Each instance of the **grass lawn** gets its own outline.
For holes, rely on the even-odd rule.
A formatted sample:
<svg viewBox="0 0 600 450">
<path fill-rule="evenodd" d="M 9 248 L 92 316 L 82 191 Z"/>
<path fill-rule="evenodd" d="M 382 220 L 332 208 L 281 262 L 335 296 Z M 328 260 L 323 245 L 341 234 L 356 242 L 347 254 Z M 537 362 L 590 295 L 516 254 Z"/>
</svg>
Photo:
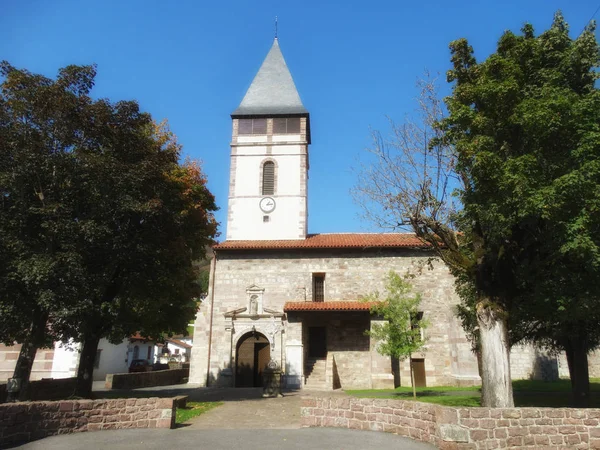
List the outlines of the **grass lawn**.
<svg viewBox="0 0 600 450">
<path fill-rule="evenodd" d="M 514 397 L 516 406 L 561 407 L 566 407 L 570 406 L 571 392 L 570 380 L 564 379 L 554 382 L 546 382 L 534 380 L 513 380 Z M 432 387 L 417 388 L 417 401 L 432 403 L 449 406 L 480 406 L 480 387 L 452 387 L 438 386 Z M 413 400 L 411 387 L 399 387 L 392 390 L 352 390 L 346 391 L 349 395 L 366 398 L 380 398 L 404 400 Z M 591 387 L 591 407 L 600 407 L 600 379 L 590 379 Z"/>
<path fill-rule="evenodd" d="M 417 388 L 417 401 L 432 403 L 449 406 L 480 406 L 480 393 L 478 387 L 456 387 L 438 386 L 434 387 Z M 345 391 L 351 396 L 366 398 L 379 398 L 403 400 L 413 400 L 412 387 L 399 387 L 392 390 L 353 390 Z"/>
<path fill-rule="evenodd" d="M 184 423 L 188 421 L 192 418 L 200 415 L 214 408 L 223 404 L 222 402 L 188 402 L 186 408 L 177 408 L 176 413 L 176 423 L 180 424 Z"/>
</svg>

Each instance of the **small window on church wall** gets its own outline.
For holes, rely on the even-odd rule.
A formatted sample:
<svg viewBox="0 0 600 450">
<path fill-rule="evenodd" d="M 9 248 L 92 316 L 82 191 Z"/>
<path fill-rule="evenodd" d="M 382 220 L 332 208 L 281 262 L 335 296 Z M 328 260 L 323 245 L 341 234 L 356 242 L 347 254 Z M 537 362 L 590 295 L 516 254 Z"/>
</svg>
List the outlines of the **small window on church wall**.
<svg viewBox="0 0 600 450">
<path fill-rule="evenodd" d="M 324 302 L 324 286 L 325 274 L 313 274 L 313 302 Z"/>
<path fill-rule="evenodd" d="M 262 191 L 262 195 L 274 195 L 275 175 L 275 165 L 273 161 L 268 161 L 264 163 L 263 168 Z"/>
<path fill-rule="evenodd" d="M 416 337 L 419 341 L 423 340 L 423 331 L 419 324 L 423 319 L 424 312 L 420 311 L 415 314 L 411 316 L 411 329 L 416 330 L 418 330 L 418 333 L 416 333 Z"/>
<path fill-rule="evenodd" d="M 300 118 L 273 118 L 273 134 L 300 134 Z"/>
<path fill-rule="evenodd" d="M 255 134 L 253 135 L 262 134 L 267 134 L 267 119 L 238 119 L 238 135 L 248 135 Z"/>
</svg>

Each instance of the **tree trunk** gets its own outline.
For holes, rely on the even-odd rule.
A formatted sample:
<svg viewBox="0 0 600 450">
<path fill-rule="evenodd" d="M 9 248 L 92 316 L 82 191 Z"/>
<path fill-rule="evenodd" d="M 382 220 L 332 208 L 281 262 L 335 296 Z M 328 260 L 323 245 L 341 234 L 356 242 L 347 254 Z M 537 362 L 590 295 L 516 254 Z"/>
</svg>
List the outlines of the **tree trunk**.
<svg viewBox="0 0 600 450">
<path fill-rule="evenodd" d="M 482 381 L 481 390 L 481 394 L 482 398 L 485 396 L 483 378 L 483 369 L 482 371 L 483 366 L 482 357 L 481 346 L 479 343 L 479 347 L 478 350 L 474 353 L 476 353 L 478 368 L 478 373 Z"/>
<path fill-rule="evenodd" d="M 586 343 L 586 339 L 579 336 L 573 336 L 569 338 L 565 347 L 568 362 L 572 388 L 572 395 L 573 407 L 582 408 L 590 407 L 590 393 L 589 372 L 587 355 L 588 349 Z"/>
<path fill-rule="evenodd" d="M 572 348 L 571 343 L 567 340 L 564 345 L 567 362 L 570 378 L 571 386 L 573 390 L 574 382 L 574 375 L 573 356 L 573 352 Z"/>
<path fill-rule="evenodd" d="M 81 350 L 79 364 L 77 374 L 77 379 L 75 391 L 75 395 L 79 397 L 90 398 L 92 393 L 93 373 L 96 356 L 100 338 L 97 336 L 86 336 L 84 339 Z"/>
<path fill-rule="evenodd" d="M 29 400 L 29 386 L 31 373 L 37 350 L 44 342 L 48 314 L 42 313 L 37 315 L 32 322 L 28 335 L 21 345 L 21 349 L 17 360 L 13 374 L 13 378 L 20 380 L 21 385 L 19 392 L 12 392 L 7 394 L 7 401 L 13 401 L 17 400 L 24 401 Z"/>
<path fill-rule="evenodd" d="M 414 369 L 412 359 L 412 355 L 413 354 L 409 353 L 409 363 L 411 379 L 411 384 L 413 392 L 413 398 L 417 399 L 416 398 L 416 389 L 414 375 Z"/>
<path fill-rule="evenodd" d="M 514 407 L 514 403 L 510 371 L 508 332 L 506 320 L 502 310 L 485 299 L 481 299 L 477 305 L 477 318 L 480 336 L 482 365 L 481 369 L 482 379 L 482 407 Z"/>
</svg>

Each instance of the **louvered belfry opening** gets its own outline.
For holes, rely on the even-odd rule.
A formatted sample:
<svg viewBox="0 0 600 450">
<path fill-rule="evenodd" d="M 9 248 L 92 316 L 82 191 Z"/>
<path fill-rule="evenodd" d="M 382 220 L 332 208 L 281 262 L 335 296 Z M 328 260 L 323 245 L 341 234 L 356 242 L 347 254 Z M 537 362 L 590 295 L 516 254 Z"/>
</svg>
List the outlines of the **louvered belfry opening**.
<svg viewBox="0 0 600 450">
<path fill-rule="evenodd" d="M 301 122 L 299 117 L 293 117 L 289 118 L 273 118 L 273 134 L 300 134 L 301 125 L 300 127 Z"/>
<path fill-rule="evenodd" d="M 273 161 L 268 161 L 264 163 L 263 168 L 262 193 L 262 195 L 274 195 L 275 177 L 275 165 Z"/>
<path fill-rule="evenodd" d="M 255 118 L 253 119 L 239 119 L 238 128 L 238 135 L 267 135 L 267 119 L 263 118 Z"/>
</svg>

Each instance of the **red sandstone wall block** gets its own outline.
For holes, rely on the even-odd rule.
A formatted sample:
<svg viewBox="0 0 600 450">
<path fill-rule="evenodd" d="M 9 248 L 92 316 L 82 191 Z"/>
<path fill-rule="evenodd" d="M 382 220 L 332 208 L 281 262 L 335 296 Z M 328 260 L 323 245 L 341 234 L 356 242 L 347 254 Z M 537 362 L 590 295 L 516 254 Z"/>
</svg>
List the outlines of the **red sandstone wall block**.
<svg viewBox="0 0 600 450">
<path fill-rule="evenodd" d="M 38 439 L 49 435 L 75 432 L 140 427 L 156 427 L 173 428 L 175 424 L 175 399 L 152 399 L 145 399 L 144 406 L 139 407 L 126 405 L 134 405 L 141 399 L 91 400 L 47 402 L 34 402 L 0 405 L 0 446 L 5 444 Z M 141 420 L 134 421 L 132 415 L 138 415 Z"/>
<path fill-rule="evenodd" d="M 562 408 L 558 410 L 547 408 L 507 408 L 503 409 L 455 408 L 391 400 L 351 399 L 316 399 L 308 404 L 320 406 L 319 408 L 307 407 L 302 409 L 303 426 L 327 426 L 387 432 L 410 437 L 414 439 L 433 443 L 441 449 L 474 449 L 479 450 L 512 447 L 540 450 L 546 447 L 556 450 L 560 447 L 569 448 L 599 448 L 600 434 L 598 410 L 574 410 Z M 448 441 L 443 441 L 439 434 L 439 424 L 444 424 Z M 465 429 L 469 430 L 465 438 L 461 437 L 464 433 Z M 456 426 L 458 435 L 451 429 Z M 456 436 L 459 440 L 453 441 Z"/>
<path fill-rule="evenodd" d="M 314 398 L 303 398 L 301 403 L 302 407 L 315 407 L 317 402 L 316 401 Z"/>
</svg>

